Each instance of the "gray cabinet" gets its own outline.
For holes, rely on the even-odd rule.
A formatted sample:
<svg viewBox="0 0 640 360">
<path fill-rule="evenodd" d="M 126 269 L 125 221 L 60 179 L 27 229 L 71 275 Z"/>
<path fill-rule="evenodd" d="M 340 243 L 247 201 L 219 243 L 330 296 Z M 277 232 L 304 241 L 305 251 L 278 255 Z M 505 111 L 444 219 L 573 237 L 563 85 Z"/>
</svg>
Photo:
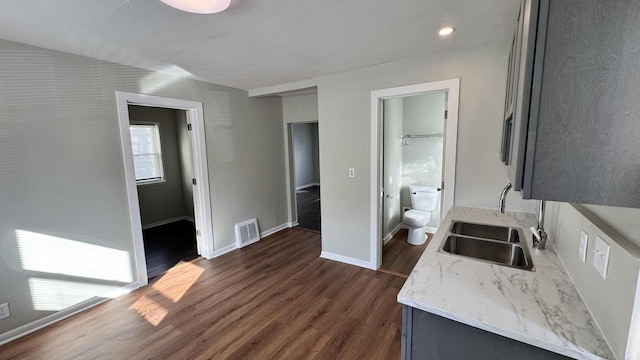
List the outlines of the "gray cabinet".
<svg viewBox="0 0 640 360">
<path fill-rule="evenodd" d="M 515 104 L 511 161 L 506 163 L 511 181 L 525 198 L 640 208 L 640 20 L 640 1 L 625 0 L 611 1 L 576 0 L 525 0 L 522 7 L 530 12 L 524 14 L 524 25 L 520 58 L 518 93 L 515 97 Z"/>
<path fill-rule="evenodd" d="M 430 360 L 451 359 L 482 360 L 511 360 L 515 359 L 522 360 L 564 360 L 569 358 L 559 354 L 555 353 L 492 333 L 404 305 L 403 307 L 402 360 L 417 360 L 426 359 Z"/>
</svg>

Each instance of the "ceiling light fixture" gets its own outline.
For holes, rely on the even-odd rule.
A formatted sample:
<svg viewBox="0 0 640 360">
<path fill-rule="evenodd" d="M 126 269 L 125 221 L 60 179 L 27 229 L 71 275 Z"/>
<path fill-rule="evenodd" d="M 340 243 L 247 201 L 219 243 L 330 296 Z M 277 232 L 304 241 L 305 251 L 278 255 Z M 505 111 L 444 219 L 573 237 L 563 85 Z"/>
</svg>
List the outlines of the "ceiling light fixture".
<svg viewBox="0 0 640 360">
<path fill-rule="evenodd" d="M 221 12 L 228 8 L 230 4 L 231 0 L 160 0 L 164 3 L 177 9 L 188 12 L 200 14 L 212 14 Z"/>
<path fill-rule="evenodd" d="M 447 36 L 451 34 L 455 31 L 455 28 L 450 26 L 444 26 L 446 27 L 442 27 L 439 31 L 439 35 L 442 36 Z"/>
</svg>

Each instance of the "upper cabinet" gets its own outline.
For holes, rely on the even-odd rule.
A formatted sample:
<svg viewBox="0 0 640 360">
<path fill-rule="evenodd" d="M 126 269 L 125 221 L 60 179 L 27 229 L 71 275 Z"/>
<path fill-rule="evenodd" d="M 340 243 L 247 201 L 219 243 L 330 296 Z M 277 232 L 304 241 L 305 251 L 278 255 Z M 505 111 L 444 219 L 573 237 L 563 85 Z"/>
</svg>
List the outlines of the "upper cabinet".
<svg viewBox="0 0 640 360">
<path fill-rule="evenodd" d="M 640 0 L 601 1 L 582 0 L 523 0 L 510 56 L 501 157 L 514 188 L 521 191 L 523 198 L 640 208 L 640 20 Z"/>
</svg>

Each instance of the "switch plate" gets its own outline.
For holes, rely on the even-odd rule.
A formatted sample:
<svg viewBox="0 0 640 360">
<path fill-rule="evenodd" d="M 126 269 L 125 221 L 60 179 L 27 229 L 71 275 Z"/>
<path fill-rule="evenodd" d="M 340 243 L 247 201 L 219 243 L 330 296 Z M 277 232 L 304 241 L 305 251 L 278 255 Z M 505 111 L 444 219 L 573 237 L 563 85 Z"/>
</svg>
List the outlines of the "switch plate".
<svg viewBox="0 0 640 360">
<path fill-rule="evenodd" d="M 595 245 L 594 254 L 593 265 L 603 279 L 606 279 L 607 272 L 610 254 L 610 246 L 599 236 L 597 236 Z"/>
<path fill-rule="evenodd" d="M 581 259 L 583 263 L 586 263 L 587 252 L 589 235 L 583 230 L 581 230 L 580 236 L 580 240 L 579 244 L 578 253 L 579 258 Z"/>
<path fill-rule="evenodd" d="M 10 311 L 8 302 L 3 304 L 0 304 L 0 320 L 3 319 L 10 317 Z"/>
<path fill-rule="evenodd" d="M 348 174 L 349 178 L 355 178 L 355 168 L 349 168 L 348 170 Z"/>
</svg>

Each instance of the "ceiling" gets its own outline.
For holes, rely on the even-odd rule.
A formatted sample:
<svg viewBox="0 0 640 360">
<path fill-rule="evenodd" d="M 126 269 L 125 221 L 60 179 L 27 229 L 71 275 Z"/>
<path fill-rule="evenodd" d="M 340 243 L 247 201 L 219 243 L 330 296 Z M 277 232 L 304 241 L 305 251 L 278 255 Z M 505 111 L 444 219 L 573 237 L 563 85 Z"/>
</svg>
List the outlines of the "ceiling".
<svg viewBox="0 0 640 360">
<path fill-rule="evenodd" d="M 167 72 L 242 89 L 251 89 L 309 79 L 329 74 L 378 64 L 419 57 L 443 51 L 495 41 L 503 41 L 507 50 L 520 0 L 233 0 L 228 11 L 210 15 L 198 15 L 181 12 L 164 4 L 159 0 L 0 0 L 0 38 L 32 45 L 148 69 Z M 448 24 L 455 26 L 457 31 L 449 38 L 437 37 L 438 28 Z"/>
</svg>

